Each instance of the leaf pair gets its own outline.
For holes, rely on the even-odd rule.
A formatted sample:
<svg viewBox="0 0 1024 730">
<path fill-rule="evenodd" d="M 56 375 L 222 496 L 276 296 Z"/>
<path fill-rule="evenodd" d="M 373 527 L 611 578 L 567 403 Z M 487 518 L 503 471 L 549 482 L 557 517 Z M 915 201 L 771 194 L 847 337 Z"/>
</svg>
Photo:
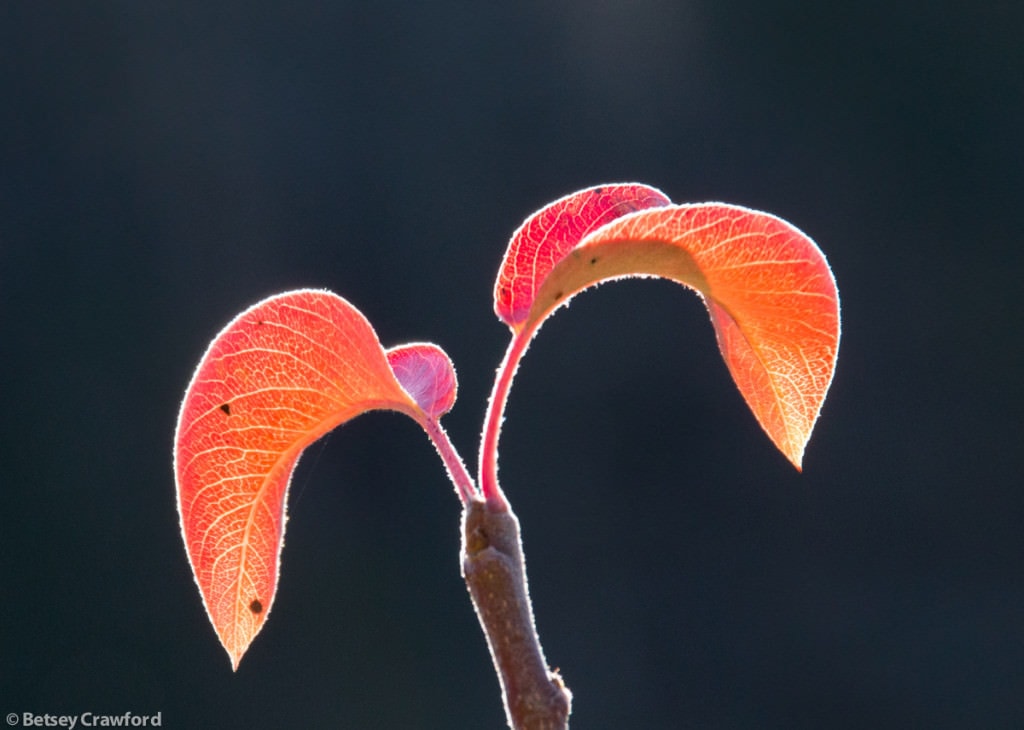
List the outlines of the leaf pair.
<svg viewBox="0 0 1024 730">
<path fill-rule="evenodd" d="M 457 380 L 449 359 L 437 346 L 419 343 L 385 350 L 365 317 L 345 300 L 327 291 L 302 290 L 271 297 L 239 315 L 214 339 L 193 376 L 182 405 L 175 438 L 175 471 L 183 538 L 207 611 L 234 668 L 267 618 L 276 590 L 288 484 L 299 455 L 308 445 L 338 425 L 370 409 L 394 409 L 415 419 L 433 440 L 463 501 L 477 497 L 476 489 L 438 421 L 454 404 Z M 481 443 L 480 480 L 484 497 L 503 503 L 495 471 L 500 420 L 514 373 L 533 336 L 548 316 L 577 293 L 599 282 L 626 276 L 661 276 L 695 289 L 707 305 L 724 359 L 740 391 L 769 437 L 797 468 L 833 375 L 839 337 L 838 295 L 826 260 L 812 241 L 793 226 L 773 216 L 726 204 L 672 205 L 662 192 L 636 183 L 593 187 L 565 197 L 531 215 L 513 235 L 495 284 L 495 312 L 512 330 L 512 343 L 496 379 Z"/>
<path fill-rule="evenodd" d="M 698 292 L 708 309 L 724 359 L 741 394 L 772 441 L 798 469 L 835 369 L 840 329 L 838 292 L 825 257 L 811 239 L 792 225 L 772 215 L 721 203 L 673 205 L 660 191 L 640 184 L 596 186 L 562 198 L 530 216 L 513 236 L 495 286 L 495 311 L 515 335 L 509 352 L 521 354 L 543 321 L 575 294 L 602 281 L 631 276 L 656 276 L 674 280 Z"/>
<path fill-rule="evenodd" d="M 175 467 L 182 532 L 195 577 L 209 615 L 234 667 L 266 620 L 275 595 L 284 530 L 286 495 L 293 470 L 302 450 L 334 427 L 370 409 L 390 409 L 405 413 L 430 430 L 455 401 L 455 373 L 447 356 L 433 344 L 413 344 L 385 351 L 367 319 L 347 301 L 327 291 L 302 290 L 271 297 L 240 314 L 214 339 L 197 369 L 183 401 L 175 438 Z"/>
</svg>

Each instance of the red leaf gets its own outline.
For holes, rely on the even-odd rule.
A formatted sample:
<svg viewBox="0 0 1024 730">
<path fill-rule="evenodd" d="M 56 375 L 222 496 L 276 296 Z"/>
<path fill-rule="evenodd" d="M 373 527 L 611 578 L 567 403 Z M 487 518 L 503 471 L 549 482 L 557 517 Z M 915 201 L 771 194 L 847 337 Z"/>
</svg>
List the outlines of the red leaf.
<svg viewBox="0 0 1024 730">
<path fill-rule="evenodd" d="M 669 204 L 670 200 L 661 192 L 648 186 L 633 183 L 596 186 L 566 196 L 542 208 L 527 218 L 513 235 L 500 268 L 495 287 L 495 311 L 499 318 L 518 332 L 536 297 L 537 289 L 554 266 L 588 233 L 621 216 L 634 211 Z"/>
<path fill-rule="evenodd" d="M 517 300 L 517 317 L 511 325 L 518 338 L 530 339 L 548 315 L 578 292 L 601 281 L 628 276 L 661 276 L 694 288 L 705 299 L 725 361 L 743 397 L 772 441 L 798 469 L 834 372 L 840 332 L 839 302 L 834 280 L 824 256 L 811 239 L 791 225 L 774 216 L 733 205 L 701 204 L 663 207 L 624 215 L 590 233 L 570 249 L 560 250 L 561 259 L 540 269 L 528 285 L 520 284 L 517 291 L 532 292 L 533 298 Z M 525 351 L 525 343 L 510 352 Z"/>
<path fill-rule="evenodd" d="M 447 382 L 440 362 L 448 358 L 435 346 L 417 345 L 391 357 L 402 362 L 402 371 L 418 372 L 417 367 L 405 367 L 415 359 L 422 361 L 428 371 L 441 373 L 434 378 L 428 416 L 400 384 L 373 329 L 363 315 L 345 300 L 327 291 L 300 290 L 268 298 L 239 315 L 212 342 L 194 374 L 182 404 L 175 437 L 175 467 L 181 527 L 186 548 L 208 615 L 235 668 L 268 616 L 275 596 L 285 521 L 285 499 L 293 469 L 304 448 L 336 426 L 368 410 L 383 408 L 405 412 L 424 426 L 454 401 L 454 376 Z"/>
<path fill-rule="evenodd" d="M 392 348 L 387 353 L 387 359 L 398 380 L 406 391 L 418 404 L 429 418 L 438 419 L 452 408 L 456 398 L 457 384 L 455 371 L 446 353 L 435 345 L 427 343 L 418 343 Z"/>
</svg>

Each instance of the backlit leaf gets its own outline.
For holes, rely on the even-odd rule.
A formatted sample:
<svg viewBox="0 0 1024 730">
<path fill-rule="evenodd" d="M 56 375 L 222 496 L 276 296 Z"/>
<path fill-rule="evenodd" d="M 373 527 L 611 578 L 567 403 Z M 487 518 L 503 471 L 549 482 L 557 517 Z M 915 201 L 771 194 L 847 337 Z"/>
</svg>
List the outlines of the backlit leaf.
<svg viewBox="0 0 1024 730">
<path fill-rule="evenodd" d="M 674 280 L 699 292 L 708 308 L 723 357 L 744 399 L 771 440 L 798 469 L 834 372 L 840 334 L 839 301 L 834 279 L 824 256 L 809 237 L 778 217 L 738 206 L 714 203 L 657 207 L 623 215 L 589 233 L 570 248 L 541 242 L 534 256 L 547 262 L 530 281 L 517 283 L 516 292 L 532 293 L 532 298 L 516 298 L 515 318 L 508 323 L 519 340 L 529 340 L 549 315 L 578 292 L 602 281 L 630 276 L 658 276 Z M 520 357 L 526 345 L 514 343 L 510 351 Z"/>
<path fill-rule="evenodd" d="M 435 419 L 439 418 L 451 409 L 456 399 L 457 387 L 456 375 L 450 360 L 441 348 L 429 343 L 416 343 L 393 348 L 387 351 L 387 359 L 400 384 L 428 416 Z"/>
<path fill-rule="evenodd" d="M 416 345 L 386 354 L 366 317 L 345 300 L 327 291 L 301 290 L 270 297 L 239 315 L 213 340 L 193 376 L 181 407 L 175 438 L 175 467 L 179 513 L 185 546 L 209 617 L 234 667 L 262 627 L 274 602 L 286 516 L 286 495 L 295 464 L 305 448 L 334 427 L 372 408 L 402 411 L 426 427 L 454 402 L 454 375 L 443 351 L 431 345 Z M 415 385 L 426 371 L 430 386 L 410 396 L 399 380 Z M 388 359 L 398 361 L 402 375 L 397 378 Z M 423 398 L 427 413 L 416 401 Z"/>
<path fill-rule="evenodd" d="M 527 218 L 513 235 L 500 268 L 495 287 L 495 311 L 499 318 L 516 331 L 520 329 L 534 302 L 538 288 L 554 266 L 588 234 L 603 225 L 630 212 L 669 204 L 670 200 L 661 192 L 649 186 L 631 183 L 596 186 L 566 196 L 542 208 Z"/>
</svg>

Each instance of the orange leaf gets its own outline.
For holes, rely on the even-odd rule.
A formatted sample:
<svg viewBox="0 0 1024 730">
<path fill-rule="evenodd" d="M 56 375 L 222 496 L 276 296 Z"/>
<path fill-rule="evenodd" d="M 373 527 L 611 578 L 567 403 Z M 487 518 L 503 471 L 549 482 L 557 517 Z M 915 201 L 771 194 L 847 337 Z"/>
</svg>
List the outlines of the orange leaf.
<svg viewBox="0 0 1024 730">
<path fill-rule="evenodd" d="M 522 314 L 511 326 L 519 338 L 530 339 L 548 315 L 578 292 L 602 281 L 629 276 L 657 276 L 671 279 L 697 290 L 708 307 L 723 357 L 743 397 L 772 441 L 798 469 L 834 372 L 840 332 L 838 295 L 832 273 L 821 251 L 807 235 L 777 217 L 738 206 L 722 204 L 695 204 L 654 208 L 625 215 L 597 229 L 569 249 L 559 251 L 559 258 L 521 290 L 534 292 L 531 301 L 517 303 Z"/>
<path fill-rule="evenodd" d="M 175 467 L 179 513 L 185 545 L 207 612 L 234 668 L 267 618 L 275 596 L 285 521 L 285 499 L 295 463 L 305 448 L 334 427 L 372 408 L 402 411 L 425 426 L 438 427 L 400 383 L 368 320 L 347 301 L 327 291 L 301 290 L 270 297 L 239 315 L 215 338 L 199 364 L 182 403 L 175 438 Z M 433 370 L 443 371 L 447 357 L 435 346 L 418 345 L 414 348 Z M 449 408 L 454 398 L 454 374 L 450 393 L 444 393 L 444 378 L 435 381 L 433 400 Z"/>
</svg>

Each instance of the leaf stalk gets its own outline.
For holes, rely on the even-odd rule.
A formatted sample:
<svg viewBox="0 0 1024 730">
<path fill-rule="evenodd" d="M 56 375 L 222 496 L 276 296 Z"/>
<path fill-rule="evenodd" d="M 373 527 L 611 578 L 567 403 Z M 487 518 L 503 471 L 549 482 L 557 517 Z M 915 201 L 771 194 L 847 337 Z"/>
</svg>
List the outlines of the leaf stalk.
<svg viewBox="0 0 1024 730">
<path fill-rule="evenodd" d="M 498 483 L 497 471 L 498 443 L 509 391 L 520 361 L 528 346 L 532 335 L 532 331 L 521 331 L 514 334 L 498 371 L 489 401 L 483 428 L 479 458 L 480 484 L 483 496 L 493 507 L 511 510 Z"/>
</svg>

